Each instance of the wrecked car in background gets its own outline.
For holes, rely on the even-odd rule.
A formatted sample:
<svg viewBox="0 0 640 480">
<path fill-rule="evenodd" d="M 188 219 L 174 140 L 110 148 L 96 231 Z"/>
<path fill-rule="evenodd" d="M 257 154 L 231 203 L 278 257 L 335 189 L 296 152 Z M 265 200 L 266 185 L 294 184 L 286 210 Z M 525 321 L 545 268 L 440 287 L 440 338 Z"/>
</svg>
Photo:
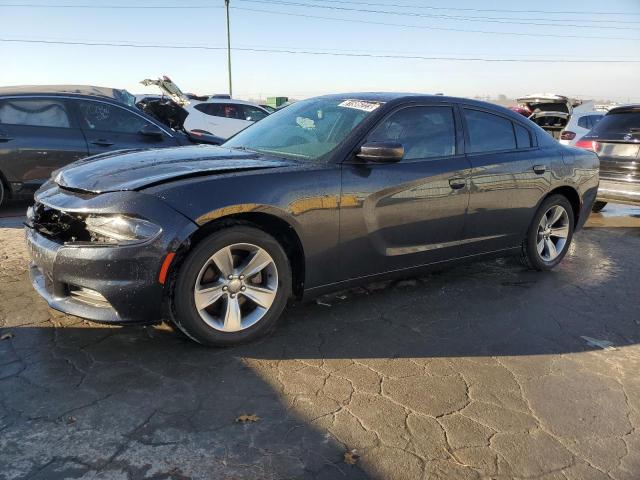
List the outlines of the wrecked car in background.
<svg viewBox="0 0 640 480">
<path fill-rule="evenodd" d="M 562 131 L 568 123 L 572 113 L 573 108 L 581 104 L 581 100 L 575 100 L 564 96 L 552 94 L 533 94 L 516 99 L 521 110 L 518 112 L 524 114 L 528 112 L 528 118 L 552 135 L 555 139 L 559 139 Z"/>
<path fill-rule="evenodd" d="M 122 149 L 138 149 L 170 147 L 198 143 L 220 144 L 221 139 L 206 135 L 194 135 L 184 131 L 181 112 L 173 106 L 157 99 L 137 106 L 133 95 L 125 90 L 93 86 L 65 85 L 48 86 L 21 86 L 0 88 L 0 205 L 10 198 L 29 198 L 49 177 L 52 171 L 84 157 Z"/>
<path fill-rule="evenodd" d="M 212 135 L 219 138 L 226 139 L 256 122 L 268 116 L 271 112 L 261 106 L 253 103 L 229 98 L 227 95 L 208 97 L 205 101 L 198 100 L 192 95 L 183 93 L 169 77 L 165 76 L 156 80 L 146 79 L 140 82 L 142 85 L 149 86 L 153 85 L 158 87 L 163 93 L 183 110 L 184 114 L 182 121 L 186 130 L 193 132 Z"/>
</svg>

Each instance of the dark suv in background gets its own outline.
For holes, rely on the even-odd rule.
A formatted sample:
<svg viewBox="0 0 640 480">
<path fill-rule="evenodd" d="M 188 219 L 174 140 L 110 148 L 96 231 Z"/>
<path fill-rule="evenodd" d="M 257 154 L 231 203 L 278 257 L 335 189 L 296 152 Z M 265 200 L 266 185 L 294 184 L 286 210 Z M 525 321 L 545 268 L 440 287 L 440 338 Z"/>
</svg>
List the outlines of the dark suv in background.
<svg viewBox="0 0 640 480">
<path fill-rule="evenodd" d="M 35 190 L 49 178 L 52 171 L 81 158 L 114 150 L 159 148 L 197 143 L 220 143 L 214 138 L 195 138 L 180 130 L 180 123 L 174 119 L 164 122 L 147 114 L 167 110 L 160 100 L 151 105 L 147 103 L 141 106 L 135 105 L 135 97 L 125 90 L 90 86 L 23 86 L 0 88 L 0 205 L 9 198 L 30 198 Z"/>
<path fill-rule="evenodd" d="M 598 156 L 600 160 L 600 182 L 596 201 L 593 210 L 597 212 L 603 209 L 608 202 L 635 205 L 640 205 L 640 104 L 617 107 L 611 110 L 604 117 L 590 132 L 586 134 L 576 146 L 593 150 Z"/>
</svg>

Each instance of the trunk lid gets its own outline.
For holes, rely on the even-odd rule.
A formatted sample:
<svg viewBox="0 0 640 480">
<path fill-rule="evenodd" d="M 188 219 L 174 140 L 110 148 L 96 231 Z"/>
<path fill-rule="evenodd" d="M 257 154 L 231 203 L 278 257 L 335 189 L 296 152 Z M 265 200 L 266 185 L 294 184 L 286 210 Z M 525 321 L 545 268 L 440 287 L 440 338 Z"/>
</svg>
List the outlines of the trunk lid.
<svg viewBox="0 0 640 480">
<path fill-rule="evenodd" d="M 600 160 L 600 178 L 632 182 L 640 182 L 640 106 L 631 106 L 614 108 L 606 115 L 600 121 L 582 140 L 595 141 L 595 150 Z"/>
<path fill-rule="evenodd" d="M 549 94 L 532 94 L 517 99 L 518 104 L 532 112 L 529 117 L 531 120 L 549 133 L 555 138 L 559 138 L 561 132 L 567 124 L 572 113 L 574 107 L 580 105 L 580 102 L 561 95 Z"/>
<path fill-rule="evenodd" d="M 156 149 L 122 151 L 99 155 L 78 161 L 54 172 L 53 179 L 60 187 L 71 190 L 96 194 L 117 191 L 138 190 L 170 181 L 197 176 L 251 171 L 295 165 L 295 162 L 273 157 L 265 157 L 257 153 L 213 146 L 199 145 L 192 146 Z"/>
</svg>

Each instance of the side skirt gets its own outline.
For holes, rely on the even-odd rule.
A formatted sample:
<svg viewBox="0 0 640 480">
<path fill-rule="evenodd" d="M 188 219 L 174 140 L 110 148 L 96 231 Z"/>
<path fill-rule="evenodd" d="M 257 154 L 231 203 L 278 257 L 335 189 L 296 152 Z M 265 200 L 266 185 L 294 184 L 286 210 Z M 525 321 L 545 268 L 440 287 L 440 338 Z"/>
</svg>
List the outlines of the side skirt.
<svg viewBox="0 0 640 480">
<path fill-rule="evenodd" d="M 463 264 L 472 263 L 477 261 L 510 256 L 520 255 L 522 251 L 521 245 L 509 248 L 451 259 L 399 270 L 385 272 L 361 277 L 305 289 L 302 299 L 307 300 L 333 291 L 340 290 L 375 282 L 417 276 L 431 271 Z"/>
</svg>

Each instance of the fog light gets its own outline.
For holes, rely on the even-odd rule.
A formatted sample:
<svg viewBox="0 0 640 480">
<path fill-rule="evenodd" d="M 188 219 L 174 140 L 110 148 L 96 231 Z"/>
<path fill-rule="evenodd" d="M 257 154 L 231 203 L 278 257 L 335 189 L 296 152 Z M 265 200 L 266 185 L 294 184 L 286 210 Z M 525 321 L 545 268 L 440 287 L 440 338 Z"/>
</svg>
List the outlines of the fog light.
<svg viewBox="0 0 640 480">
<path fill-rule="evenodd" d="M 111 307 L 108 301 L 103 295 L 96 291 L 84 287 L 80 287 L 71 285 L 69 288 L 70 294 L 74 299 L 81 302 L 92 306 L 99 307 Z"/>
</svg>

